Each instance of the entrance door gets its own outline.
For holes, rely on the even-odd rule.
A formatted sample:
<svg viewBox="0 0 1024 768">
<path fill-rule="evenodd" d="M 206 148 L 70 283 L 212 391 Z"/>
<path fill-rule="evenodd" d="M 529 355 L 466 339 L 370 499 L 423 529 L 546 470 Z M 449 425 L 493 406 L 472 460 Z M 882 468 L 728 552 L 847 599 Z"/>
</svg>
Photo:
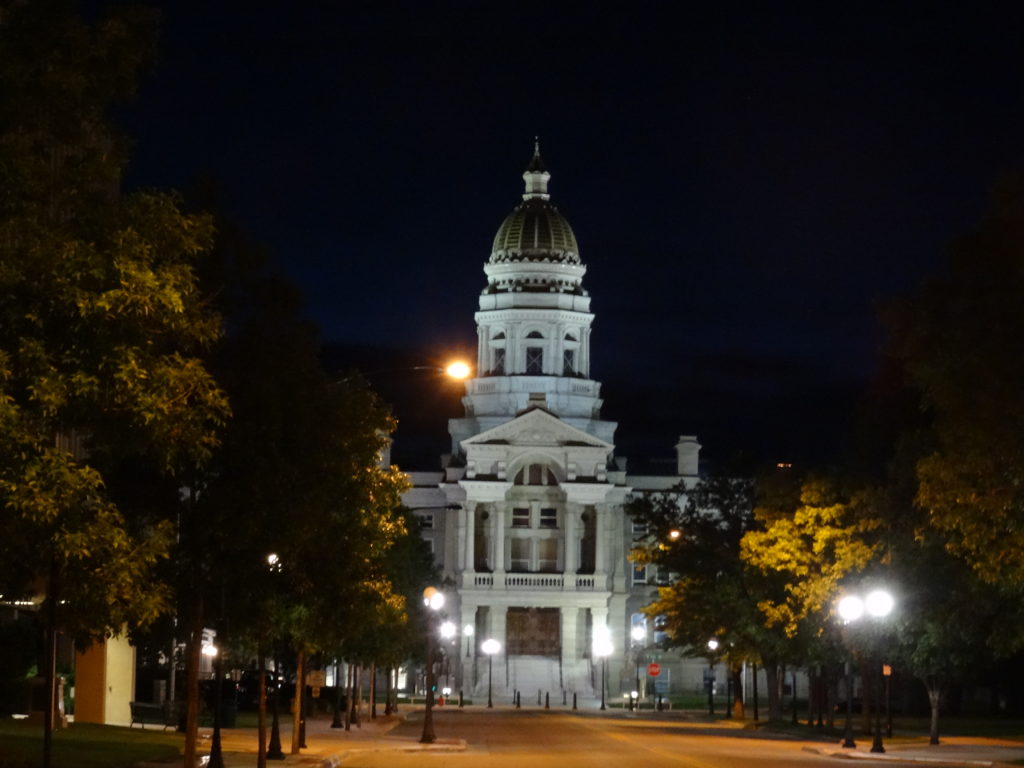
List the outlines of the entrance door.
<svg viewBox="0 0 1024 768">
<path fill-rule="evenodd" d="M 521 655 L 560 656 L 560 627 L 561 623 L 560 610 L 556 608 L 522 608 L 510 607 L 507 612 L 506 624 L 507 640 L 507 654 L 512 655 Z"/>
</svg>

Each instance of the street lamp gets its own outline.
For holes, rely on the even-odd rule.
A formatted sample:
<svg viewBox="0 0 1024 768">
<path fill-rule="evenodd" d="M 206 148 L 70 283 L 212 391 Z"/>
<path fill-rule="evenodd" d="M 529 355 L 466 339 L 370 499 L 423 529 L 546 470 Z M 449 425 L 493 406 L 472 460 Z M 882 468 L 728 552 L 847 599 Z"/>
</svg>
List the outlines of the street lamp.
<svg viewBox="0 0 1024 768">
<path fill-rule="evenodd" d="M 470 651 L 472 643 L 472 638 L 475 634 L 475 630 L 473 624 L 466 624 L 463 629 L 463 634 L 466 639 L 466 657 L 470 659 Z"/>
<path fill-rule="evenodd" d="M 601 659 L 602 663 L 601 688 L 601 700 L 600 711 L 606 711 L 606 691 L 607 657 L 611 655 L 613 651 L 613 646 L 609 629 L 605 624 L 594 627 L 592 647 L 592 651 L 593 655 Z"/>
<path fill-rule="evenodd" d="M 433 727 L 433 717 L 432 719 L 434 678 L 433 665 L 434 661 L 433 616 L 444 605 L 445 599 L 444 594 L 436 588 L 431 586 L 426 588 L 423 593 L 424 606 L 428 607 L 426 640 L 427 662 L 426 699 L 424 723 L 420 743 L 433 743 L 436 739 Z"/>
<path fill-rule="evenodd" d="M 636 624 L 631 630 L 630 634 L 635 656 L 635 687 L 636 695 L 631 697 L 630 708 L 634 708 L 639 709 L 640 683 L 640 669 L 642 649 L 645 644 L 647 633 L 645 624 Z"/>
<path fill-rule="evenodd" d="M 844 624 L 856 623 L 866 613 L 869 619 L 882 620 L 891 613 L 895 604 L 893 596 L 885 590 L 877 589 L 870 592 L 863 598 L 855 594 L 849 594 L 840 599 L 837 604 L 837 611 Z M 847 703 L 843 747 L 848 748 L 856 747 L 852 736 L 851 712 L 852 708 L 852 668 L 848 665 L 847 680 Z M 885 753 L 881 732 L 881 679 L 876 691 L 874 735 L 870 752 L 875 753 Z"/>
<path fill-rule="evenodd" d="M 709 716 L 714 718 L 714 703 L 713 699 L 715 676 L 714 672 L 715 668 L 714 655 L 719 647 L 719 643 L 716 638 L 712 638 L 708 641 L 707 645 L 709 652 L 709 677 L 707 685 L 708 693 L 708 698 Z"/>
<path fill-rule="evenodd" d="M 487 708 L 493 708 L 492 691 L 492 678 L 493 656 L 500 651 L 501 645 L 497 639 L 489 638 L 481 644 L 481 649 L 488 658 L 488 699 Z"/>
</svg>

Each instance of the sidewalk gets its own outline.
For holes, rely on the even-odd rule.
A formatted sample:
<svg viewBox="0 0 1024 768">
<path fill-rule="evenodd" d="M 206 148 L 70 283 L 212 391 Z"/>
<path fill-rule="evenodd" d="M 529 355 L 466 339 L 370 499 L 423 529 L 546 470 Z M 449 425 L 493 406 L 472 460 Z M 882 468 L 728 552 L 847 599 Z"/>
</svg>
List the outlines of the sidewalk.
<svg viewBox="0 0 1024 768">
<path fill-rule="evenodd" d="M 403 722 L 407 714 L 423 710 L 412 708 L 397 715 L 382 716 L 372 719 L 366 716 L 360 726 L 352 725 L 350 730 L 330 728 L 331 717 L 320 717 L 306 721 L 306 746 L 297 757 L 290 754 L 291 740 L 291 721 L 281 723 L 281 742 L 287 765 L 321 766 L 328 768 L 339 765 L 347 754 L 357 751 L 463 751 L 467 747 L 463 739 L 439 738 L 432 744 L 420 744 L 417 737 L 393 735 L 392 731 Z M 249 729 L 223 729 L 221 743 L 225 768 L 252 768 L 255 764 L 257 749 L 257 730 Z M 211 729 L 205 728 L 200 731 L 202 754 L 209 755 Z M 282 761 L 268 761 L 268 765 L 282 764 Z"/>
<path fill-rule="evenodd" d="M 871 739 L 868 737 L 857 742 L 857 747 L 844 749 L 837 745 L 804 745 L 803 751 L 850 760 L 875 761 L 912 761 L 933 766 L 1005 766 L 1024 759 L 1024 744 L 1008 740 L 970 737 L 944 737 L 939 745 L 930 746 L 926 739 L 910 742 L 885 743 L 885 753 L 870 753 Z"/>
</svg>

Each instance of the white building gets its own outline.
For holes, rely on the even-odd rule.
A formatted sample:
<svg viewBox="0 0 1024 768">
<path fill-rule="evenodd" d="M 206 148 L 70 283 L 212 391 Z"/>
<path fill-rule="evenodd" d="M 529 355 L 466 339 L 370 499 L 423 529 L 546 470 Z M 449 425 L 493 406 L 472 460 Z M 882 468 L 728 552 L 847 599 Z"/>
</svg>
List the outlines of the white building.
<svg viewBox="0 0 1024 768">
<path fill-rule="evenodd" d="M 601 419 L 600 383 L 590 377 L 593 319 L 590 298 L 582 283 L 586 270 L 571 226 L 549 199 L 547 171 L 537 147 L 526 171 L 523 199 L 500 225 L 484 271 L 488 281 L 479 298 L 477 376 L 467 381 L 463 416 L 449 421 L 452 446 L 440 472 L 410 472 L 414 487 L 404 499 L 422 518 L 437 559 L 450 583 L 447 611 L 464 631 L 458 649 L 448 651 L 458 659 L 455 684 L 469 692 L 486 695 L 487 669 L 479 644 L 492 636 L 502 647 L 493 660 L 495 697 L 522 690 L 525 701 L 543 690 L 553 696 L 593 696 L 601 673 L 590 657 L 594 635 L 607 630 L 612 640 L 609 687 L 613 696 L 633 688 L 637 664 L 653 660 L 654 631 L 638 612 L 651 598 L 658 575 L 634 568 L 627 558 L 635 532 L 621 506 L 631 493 L 697 481 L 700 444 L 694 436 L 680 437 L 675 465 L 664 476 L 635 476 L 627 473 L 625 460 L 614 456 L 615 423 Z M 669 666 L 661 680 L 676 690 L 700 690 L 700 663 Z M 678 679 L 687 665 L 693 680 L 666 680 L 674 669 Z M 648 630 L 642 639 L 631 638 L 631 630 L 639 625 Z"/>
</svg>

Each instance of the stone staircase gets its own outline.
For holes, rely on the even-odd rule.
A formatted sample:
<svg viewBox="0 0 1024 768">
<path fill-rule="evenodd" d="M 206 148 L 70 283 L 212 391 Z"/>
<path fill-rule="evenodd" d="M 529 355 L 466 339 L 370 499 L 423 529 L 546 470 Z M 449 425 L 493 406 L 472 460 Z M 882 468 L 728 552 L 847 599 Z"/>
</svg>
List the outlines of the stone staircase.
<svg viewBox="0 0 1024 768">
<path fill-rule="evenodd" d="M 543 706 L 545 693 L 550 696 L 551 706 L 562 706 L 564 691 L 566 703 L 570 703 L 575 692 L 580 700 L 592 698 L 596 693 L 591 681 L 590 666 L 586 659 L 560 665 L 558 657 L 534 656 L 510 656 L 507 661 L 507 687 L 505 664 L 495 664 L 494 675 L 494 698 L 512 701 L 513 692 L 519 691 L 523 706 L 537 706 L 538 695 Z M 486 697 L 487 689 L 486 667 L 480 676 L 474 694 L 480 697 Z"/>
</svg>

